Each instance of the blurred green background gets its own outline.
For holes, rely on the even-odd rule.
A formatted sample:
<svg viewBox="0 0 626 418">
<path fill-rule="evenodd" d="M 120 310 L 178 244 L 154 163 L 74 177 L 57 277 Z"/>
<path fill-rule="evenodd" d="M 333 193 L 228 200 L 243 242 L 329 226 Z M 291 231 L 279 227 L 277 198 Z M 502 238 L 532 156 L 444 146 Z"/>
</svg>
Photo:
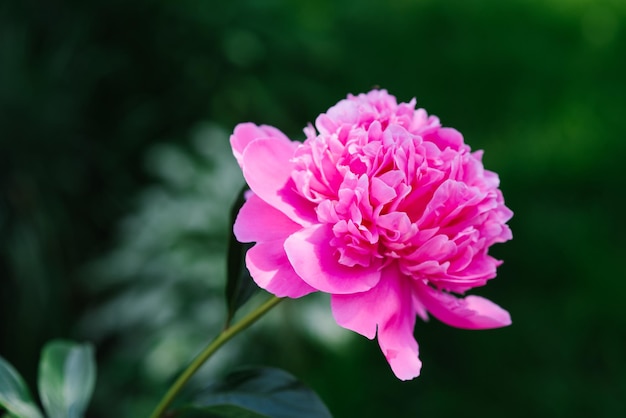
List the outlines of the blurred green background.
<svg viewBox="0 0 626 418">
<path fill-rule="evenodd" d="M 229 229 L 227 212 L 243 182 L 228 148 L 228 136 L 237 122 L 250 121 L 277 126 L 293 138 L 303 138 L 302 127 L 346 95 L 381 86 L 405 102 L 416 96 L 420 106 L 462 132 L 473 149 L 485 149 L 485 167 L 499 173 L 507 205 L 513 209 L 513 241 L 493 248 L 492 254 L 505 260 L 497 279 L 478 292 L 510 310 L 514 325 L 506 329 L 474 332 L 449 328 L 434 320 L 417 324 L 415 331 L 424 365 L 420 378 L 402 383 L 394 377 L 376 344 L 333 325 L 326 298 L 320 295 L 284 304 L 210 362 L 189 389 L 238 365 L 250 363 L 283 367 L 316 389 L 336 417 L 503 417 L 626 417 L 626 338 L 624 244 L 626 93 L 626 2 L 619 0 L 421 0 L 364 1 L 350 0 L 259 1 L 167 0 L 16 1 L 0 2 L 0 352 L 33 384 L 42 343 L 58 336 L 97 343 L 99 378 L 89 417 L 145 417 L 174 375 L 219 329 L 224 318 L 224 256 Z"/>
</svg>

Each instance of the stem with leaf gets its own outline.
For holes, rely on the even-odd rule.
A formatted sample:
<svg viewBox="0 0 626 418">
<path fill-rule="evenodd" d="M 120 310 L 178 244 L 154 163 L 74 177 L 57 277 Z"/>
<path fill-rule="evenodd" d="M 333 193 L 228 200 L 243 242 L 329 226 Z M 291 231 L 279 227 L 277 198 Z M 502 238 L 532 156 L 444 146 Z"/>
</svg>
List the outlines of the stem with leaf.
<svg viewBox="0 0 626 418">
<path fill-rule="evenodd" d="M 176 396 L 184 386 L 200 367 L 223 345 L 236 335 L 254 323 L 275 306 L 283 299 L 274 296 L 233 325 L 226 328 L 205 348 L 183 372 L 169 389 L 157 406 L 149 418 L 160 418 L 173 401 Z"/>
</svg>

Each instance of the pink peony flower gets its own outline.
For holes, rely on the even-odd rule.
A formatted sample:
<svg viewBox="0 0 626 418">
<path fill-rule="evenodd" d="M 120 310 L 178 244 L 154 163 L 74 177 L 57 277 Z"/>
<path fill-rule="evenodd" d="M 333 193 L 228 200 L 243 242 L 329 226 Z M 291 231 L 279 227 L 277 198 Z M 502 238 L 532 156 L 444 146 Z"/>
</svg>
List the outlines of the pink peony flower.
<svg viewBox="0 0 626 418">
<path fill-rule="evenodd" d="M 492 302 L 479 296 L 455 297 L 494 278 L 499 261 L 488 255 L 489 246 L 513 238 L 506 223 L 513 214 L 504 204 L 497 175 L 483 168 L 481 151 L 472 153 L 457 130 L 441 127 L 439 120 L 422 109 L 415 109 L 415 100 L 400 104 L 384 90 L 374 90 L 366 94 L 350 95 L 317 118 L 315 125 L 305 128 L 306 139 L 303 143 L 292 141 L 276 128 L 245 123 L 237 125 L 231 138 L 233 153 L 252 192 L 240 211 L 234 226 L 235 235 L 240 242 L 257 242 L 247 253 L 246 264 L 258 286 L 280 297 L 297 298 L 316 291 L 330 293 L 333 316 L 339 325 L 372 339 L 377 335 L 379 344 L 395 375 L 402 380 L 412 379 L 421 373 L 418 346 L 413 334 L 416 315 L 426 320 L 428 312 L 448 325 L 469 329 L 482 329 L 508 326 L 511 322 L 508 312 Z"/>
</svg>

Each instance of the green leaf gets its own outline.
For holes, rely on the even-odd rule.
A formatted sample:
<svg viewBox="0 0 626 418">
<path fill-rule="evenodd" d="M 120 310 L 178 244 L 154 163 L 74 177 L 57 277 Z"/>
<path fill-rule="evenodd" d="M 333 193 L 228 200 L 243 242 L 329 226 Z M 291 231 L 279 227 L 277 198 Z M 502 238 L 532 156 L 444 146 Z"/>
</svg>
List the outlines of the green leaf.
<svg viewBox="0 0 626 418">
<path fill-rule="evenodd" d="M 222 405 L 235 405 L 274 418 L 289 418 L 293 417 L 306 418 L 330 418 L 331 414 L 320 398 L 309 388 L 293 376 L 283 370 L 271 368 L 250 368 L 237 371 L 225 377 L 222 381 L 212 384 L 197 397 L 196 404 L 207 406 Z"/>
<path fill-rule="evenodd" d="M 227 324 L 229 324 L 238 309 L 246 303 L 250 298 L 259 288 L 251 277 L 249 272 L 245 265 L 245 253 L 254 245 L 249 243 L 243 244 L 237 241 L 233 233 L 231 227 L 231 232 L 228 251 L 227 270 L 226 298 L 228 311 L 227 316 Z M 233 225 L 237 215 L 241 207 L 245 201 L 244 194 L 248 190 L 245 186 L 240 193 L 236 201 L 231 210 L 230 225 Z"/>
<path fill-rule="evenodd" d="M 215 405 L 217 406 L 199 407 L 187 407 L 177 412 L 174 416 L 177 418 L 271 418 L 266 415 L 260 414 L 245 408 L 233 405 Z"/>
<path fill-rule="evenodd" d="M 0 406 L 6 409 L 10 416 L 15 416 L 21 418 L 42 418 L 42 414 L 33 400 L 29 390 L 24 381 L 17 371 L 5 359 L 0 356 Z"/>
<path fill-rule="evenodd" d="M 39 367 L 38 383 L 41 400 L 49 418 L 79 418 L 83 416 L 92 395 L 95 384 L 96 370 L 93 349 L 90 344 L 79 344 L 67 341 L 57 341 L 49 342 L 43 349 Z"/>
</svg>

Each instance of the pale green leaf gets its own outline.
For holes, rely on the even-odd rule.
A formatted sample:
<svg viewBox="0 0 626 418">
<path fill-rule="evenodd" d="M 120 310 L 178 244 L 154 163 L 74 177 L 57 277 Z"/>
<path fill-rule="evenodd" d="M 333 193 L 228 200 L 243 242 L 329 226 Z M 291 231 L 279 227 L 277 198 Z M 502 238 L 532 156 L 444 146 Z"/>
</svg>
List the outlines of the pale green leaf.
<svg viewBox="0 0 626 418">
<path fill-rule="evenodd" d="M 51 341 L 44 348 L 39 366 L 38 386 L 42 403 L 49 418 L 78 418 L 82 417 L 90 401 L 95 384 L 96 370 L 93 349 L 90 344 L 81 344 L 65 341 Z"/>
<path fill-rule="evenodd" d="M 21 418 L 42 418 L 42 414 L 32 399 L 30 392 L 24 381 L 17 371 L 3 358 L 0 355 L 0 406 L 7 410 L 10 416 L 15 416 Z"/>
</svg>

